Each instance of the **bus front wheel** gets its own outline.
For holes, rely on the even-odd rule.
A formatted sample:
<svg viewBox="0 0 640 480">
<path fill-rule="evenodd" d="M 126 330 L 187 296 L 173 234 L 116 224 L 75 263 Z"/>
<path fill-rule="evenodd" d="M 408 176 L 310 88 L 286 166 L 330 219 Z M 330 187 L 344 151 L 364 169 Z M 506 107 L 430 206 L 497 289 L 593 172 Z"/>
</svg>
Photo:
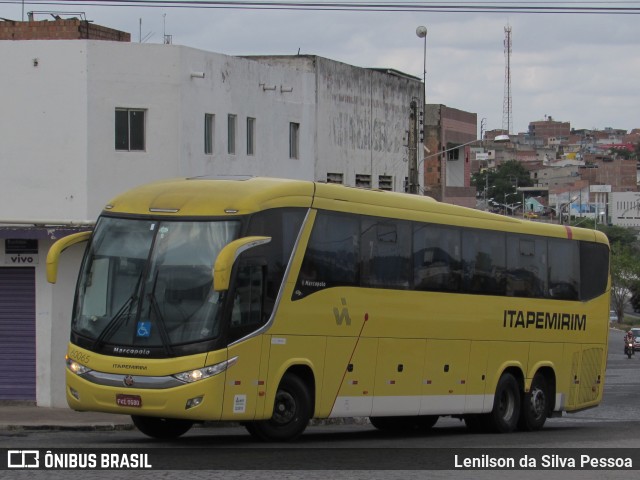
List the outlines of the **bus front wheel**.
<svg viewBox="0 0 640 480">
<path fill-rule="evenodd" d="M 162 440 L 169 440 L 179 437 L 188 431 L 193 425 L 192 421 L 176 419 L 153 417 L 138 416 L 132 415 L 131 417 L 134 424 L 142 433 L 150 437 Z"/>
<path fill-rule="evenodd" d="M 293 440 L 303 433 L 312 415 L 312 400 L 306 385 L 298 376 L 290 373 L 284 375 L 277 390 L 272 417 L 268 420 L 250 422 L 244 425 L 249 433 L 256 438 L 265 441 L 288 441 Z"/>
<path fill-rule="evenodd" d="M 494 399 L 493 408 L 488 418 L 491 430 L 500 433 L 508 433 L 514 431 L 517 427 L 520 414 L 521 404 L 520 388 L 518 382 L 512 374 L 508 373 L 504 373 L 499 380 L 497 385 Z"/>
</svg>

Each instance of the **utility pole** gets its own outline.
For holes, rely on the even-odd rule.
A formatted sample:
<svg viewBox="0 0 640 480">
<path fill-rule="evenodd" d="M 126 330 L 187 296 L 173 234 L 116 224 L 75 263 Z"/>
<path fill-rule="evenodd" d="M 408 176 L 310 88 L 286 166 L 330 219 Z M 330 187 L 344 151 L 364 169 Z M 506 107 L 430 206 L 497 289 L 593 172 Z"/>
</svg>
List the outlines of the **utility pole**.
<svg viewBox="0 0 640 480">
<path fill-rule="evenodd" d="M 408 191 L 412 194 L 419 194 L 418 169 L 418 157 L 417 134 L 417 127 L 418 123 L 417 119 L 418 115 L 417 108 L 417 102 L 413 99 L 410 103 L 409 130 L 408 139 L 408 149 L 409 153 L 408 166 L 409 167 L 408 174 Z"/>
<path fill-rule="evenodd" d="M 513 128 L 512 107 L 511 78 L 511 66 L 512 40 L 511 36 L 512 30 L 508 24 L 504 29 L 505 35 L 504 45 L 505 65 L 504 93 L 503 106 L 503 113 L 502 128 L 507 134 L 511 134 Z"/>
</svg>

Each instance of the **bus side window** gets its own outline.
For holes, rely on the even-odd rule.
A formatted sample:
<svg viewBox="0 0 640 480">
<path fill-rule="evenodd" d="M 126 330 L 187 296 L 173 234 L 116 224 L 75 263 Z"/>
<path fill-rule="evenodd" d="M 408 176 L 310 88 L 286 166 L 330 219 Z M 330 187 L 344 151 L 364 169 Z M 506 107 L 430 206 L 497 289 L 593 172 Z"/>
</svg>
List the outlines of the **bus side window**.
<svg viewBox="0 0 640 480">
<path fill-rule="evenodd" d="M 359 249 L 360 225 L 359 218 L 355 216 L 320 211 L 317 215 L 298 277 L 292 299 L 296 300 L 323 289 L 338 286 L 357 286 L 359 282 L 358 253 Z"/>
<path fill-rule="evenodd" d="M 549 239 L 548 248 L 548 252 L 549 260 L 548 264 L 549 276 L 549 296 L 554 299 L 571 300 L 578 300 L 579 294 L 579 274 L 580 274 L 578 242 L 564 239 Z"/>
<path fill-rule="evenodd" d="M 454 292 L 459 291 L 461 283 L 460 240 L 460 230 L 454 227 L 446 227 L 430 224 L 415 224 L 413 236 L 414 289 L 424 291 L 445 291 Z"/>
<path fill-rule="evenodd" d="M 462 253 L 464 274 L 463 291 L 467 293 L 475 293 L 491 295 L 504 295 L 506 291 L 506 250 L 505 246 L 506 240 L 505 233 L 487 230 L 463 230 L 463 236 Z"/>
<path fill-rule="evenodd" d="M 580 241 L 580 300 L 590 300 L 604 293 L 606 289 L 608 281 L 609 261 L 610 252 L 608 247 L 604 244 Z"/>
<path fill-rule="evenodd" d="M 507 236 L 507 271 L 506 275 L 507 287 L 506 294 L 510 296 L 543 298 L 548 289 L 546 277 L 547 267 L 546 268 L 547 246 L 546 239 L 538 237 L 511 234 Z"/>
<path fill-rule="evenodd" d="M 409 222 L 368 217 L 362 219 L 361 227 L 362 231 L 361 240 L 360 259 L 361 285 L 367 287 L 402 289 L 409 289 L 411 282 L 411 247 L 410 230 L 411 226 Z"/>
<path fill-rule="evenodd" d="M 264 266 L 253 264 L 246 264 L 239 266 L 234 286 L 231 317 L 230 325 L 231 329 L 229 341 L 232 341 L 242 337 L 252 332 L 262 326 L 266 320 L 264 313 L 265 272 L 266 268 Z"/>
</svg>

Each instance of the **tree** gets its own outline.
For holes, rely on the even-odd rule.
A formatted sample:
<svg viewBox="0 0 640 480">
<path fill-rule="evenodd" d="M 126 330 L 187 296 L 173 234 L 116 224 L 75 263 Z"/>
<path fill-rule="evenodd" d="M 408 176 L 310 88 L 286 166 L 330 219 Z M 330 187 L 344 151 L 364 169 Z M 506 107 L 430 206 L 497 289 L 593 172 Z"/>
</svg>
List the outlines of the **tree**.
<svg viewBox="0 0 640 480">
<path fill-rule="evenodd" d="M 605 225 L 598 225 L 597 228 L 601 231 L 606 234 L 611 245 L 629 247 L 638 251 L 639 247 L 637 243 L 637 233 L 632 229 L 614 225 L 609 226 Z"/>
<path fill-rule="evenodd" d="M 612 283 L 611 292 L 612 306 L 618 316 L 619 322 L 622 322 L 624 315 L 624 307 L 627 300 L 640 286 L 640 260 L 634 247 L 627 245 L 618 244 L 612 245 L 611 266 L 611 275 Z"/>
<path fill-rule="evenodd" d="M 471 182 L 476 188 L 479 193 L 483 194 L 487 183 L 490 189 L 485 198 L 494 198 L 496 202 L 506 204 L 507 195 L 515 193 L 517 187 L 531 186 L 533 183 L 528 171 L 523 167 L 521 163 L 515 160 L 511 160 L 503 163 L 494 170 L 487 170 L 483 172 L 479 172 L 472 175 Z"/>
</svg>

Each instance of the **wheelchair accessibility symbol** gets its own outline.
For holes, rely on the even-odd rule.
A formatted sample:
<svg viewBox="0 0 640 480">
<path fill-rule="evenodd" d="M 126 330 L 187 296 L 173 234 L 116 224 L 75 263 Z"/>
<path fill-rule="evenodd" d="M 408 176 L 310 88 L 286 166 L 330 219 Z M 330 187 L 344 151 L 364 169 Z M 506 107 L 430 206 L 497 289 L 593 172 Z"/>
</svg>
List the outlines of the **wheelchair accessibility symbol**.
<svg viewBox="0 0 640 480">
<path fill-rule="evenodd" d="M 146 337 L 146 338 L 150 337 L 151 333 L 151 322 L 149 321 L 139 321 L 137 325 L 137 334 L 136 332 L 137 337 Z"/>
</svg>

